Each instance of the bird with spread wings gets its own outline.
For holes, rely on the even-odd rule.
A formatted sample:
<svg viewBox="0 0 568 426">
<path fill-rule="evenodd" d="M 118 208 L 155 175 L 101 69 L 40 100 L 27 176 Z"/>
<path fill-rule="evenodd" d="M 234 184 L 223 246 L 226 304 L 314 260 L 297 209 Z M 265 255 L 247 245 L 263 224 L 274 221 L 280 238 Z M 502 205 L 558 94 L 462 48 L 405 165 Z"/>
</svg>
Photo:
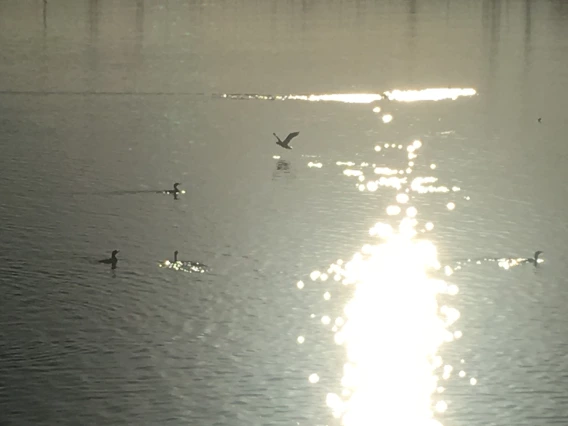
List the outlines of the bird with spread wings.
<svg viewBox="0 0 568 426">
<path fill-rule="evenodd" d="M 299 135 L 299 132 L 292 132 L 286 137 L 284 141 L 282 141 L 274 132 L 273 134 L 277 139 L 277 140 L 276 144 L 286 149 L 291 149 L 293 148 L 289 145 L 291 140 L 295 137 Z"/>
</svg>

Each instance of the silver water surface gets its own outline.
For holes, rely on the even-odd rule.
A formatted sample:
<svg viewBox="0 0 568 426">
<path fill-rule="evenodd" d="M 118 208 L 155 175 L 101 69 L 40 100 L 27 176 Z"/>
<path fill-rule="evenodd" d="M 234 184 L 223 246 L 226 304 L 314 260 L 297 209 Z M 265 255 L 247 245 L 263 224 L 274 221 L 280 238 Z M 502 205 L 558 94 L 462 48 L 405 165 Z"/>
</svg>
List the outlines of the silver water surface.
<svg viewBox="0 0 568 426">
<path fill-rule="evenodd" d="M 398 156 L 373 151 L 376 144 L 424 142 L 415 174 L 436 176 L 444 186 L 458 185 L 463 191 L 452 194 L 457 209 L 446 210 L 447 194 L 424 194 L 416 198 L 419 216 L 436 224 L 430 238 L 437 244 L 442 263 L 470 257 L 530 256 L 537 248 L 546 251 L 542 268 L 517 267 L 506 272 L 489 262 L 465 268 L 451 278 L 461 287 L 457 302 L 463 339 L 447 347 L 447 358 L 466 365 L 479 381 L 475 387 L 460 379 L 447 384 L 448 411 L 440 420 L 445 424 L 566 424 L 568 388 L 564 305 L 568 302 L 566 253 L 566 126 L 563 115 L 567 108 L 565 46 L 568 10 L 564 2 L 446 1 L 372 2 L 368 1 L 204 2 L 169 1 L 162 6 L 147 1 L 9 2 L 0 2 L 0 157 L 1 179 L 0 301 L 0 413 L 2 424 L 328 424 L 332 421 L 324 397 L 340 376 L 345 354 L 308 316 L 322 311 L 320 289 L 295 290 L 295 281 L 358 250 L 393 198 L 393 190 L 360 193 L 337 161 L 403 167 Z M 292 94 L 369 93 L 448 86 L 476 88 L 478 96 L 437 102 L 357 104 L 224 99 L 214 94 Z M 157 267 L 177 249 L 188 259 L 209 265 L 212 273 L 188 274 Z M 271 135 L 300 130 L 292 151 L 278 150 Z M 179 198 L 142 191 L 168 189 L 177 180 L 187 192 Z M 93 263 L 120 248 L 118 269 Z M 317 344 L 297 346 L 296 336 L 307 333 Z M 317 370 L 321 382 L 311 386 L 306 377 Z M 346 289 L 334 306 L 339 311 L 350 293 Z M 382 113 L 394 115 L 389 125 L 379 120 Z M 308 167 L 309 161 L 322 163 L 322 169 Z"/>
</svg>

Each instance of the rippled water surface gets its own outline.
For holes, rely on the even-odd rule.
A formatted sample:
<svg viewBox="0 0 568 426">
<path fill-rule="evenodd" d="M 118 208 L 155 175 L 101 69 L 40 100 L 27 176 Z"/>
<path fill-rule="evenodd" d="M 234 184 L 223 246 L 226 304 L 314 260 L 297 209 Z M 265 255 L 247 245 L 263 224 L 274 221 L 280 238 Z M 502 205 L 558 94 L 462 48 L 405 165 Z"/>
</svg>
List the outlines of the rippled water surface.
<svg viewBox="0 0 568 426">
<path fill-rule="evenodd" d="M 6 1 L 0 2 L 0 333 L 0 424 L 373 425 L 538 425 L 568 425 L 568 344 L 567 189 L 568 5 L 561 1 L 265 1 L 120 1 Z M 290 151 L 276 146 L 273 131 L 281 138 L 298 130 Z M 119 249 L 117 269 L 96 262 L 115 249 Z M 537 250 L 545 251 L 537 268 L 525 261 Z M 184 194 L 163 194 L 179 181 Z M 180 260 L 207 265 L 172 263 L 175 249 Z"/>
</svg>

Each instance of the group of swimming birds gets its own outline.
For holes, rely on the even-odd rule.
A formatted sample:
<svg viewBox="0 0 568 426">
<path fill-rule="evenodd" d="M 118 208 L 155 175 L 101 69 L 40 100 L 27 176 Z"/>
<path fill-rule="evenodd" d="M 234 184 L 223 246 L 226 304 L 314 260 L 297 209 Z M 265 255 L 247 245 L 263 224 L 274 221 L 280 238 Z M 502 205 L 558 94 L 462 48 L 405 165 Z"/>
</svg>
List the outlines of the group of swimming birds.
<svg viewBox="0 0 568 426">
<path fill-rule="evenodd" d="M 190 271 L 203 272 L 205 271 L 206 265 L 197 262 L 183 261 L 178 260 L 178 252 L 177 249 L 174 253 L 174 258 L 173 262 L 167 261 L 163 264 L 168 267 L 172 267 L 175 269 L 179 269 L 184 267 L 188 267 Z M 289 135 L 282 141 L 274 132 L 273 134 L 277 140 L 276 145 L 277 145 L 285 149 L 292 149 L 290 143 L 292 139 L 299 135 L 298 131 L 287 134 Z M 118 259 L 116 256 L 119 252 L 119 250 L 113 250 L 110 258 L 100 260 L 97 262 L 104 264 L 110 264 L 112 269 L 116 269 Z M 522 259 L 519 263 L 532 263 L 536 268 L 541 261 L 543 260 L 538 258 L 544 251 L 536 251 L 533 258 Z M 178 195 L 183 192 L 178 187 L 182 184 L 178 182 L 173 184 L 173 189 L 161 191 L 158 192 L 174 195 L 176 200 Z"/>
<path fill-rule="evenodd" d="M 174 258 L 173 262 L 165 261 L 164 265 L 168 267 L 172 267 L 175 269 L 186 267 L 191 271 L 200 272 L 204 272 L 207 266 L 198 262 L 184 261 L 178 260 L 178 253 L 177 249 L 174 253 Z M 274 132 L 273 134 L 277 140 L 276 145 L 277 145 L 285 149 L 292 149 L 290 143 L 292 139 L 299 135 L 298 131 L 287 134 L 289 135 L 282 141 Z M 111 265 L 111 269 L 116 269 L 118 262 L 117 254 L 120 252 L 116 249 L 112 251 L 110 258 L 99 260 L 98 263 Z M 174 198 L 177 199 L 177 196 L 184 191 L 178 188 L 182 183 L 176 182 L 171 190 L 157 191 L 161 193 L 174 195 Z"/>
<path fill-rule="evenodd" d="M 111 257 L 104 259 L 98 261 L 98 263 L 105 264 L 110 264 L 112 269 L 116 269 L 118 262 L 117 254 L 121 251 L 115 249 L 111 253 Z M 199 265 L 204 267 L 205 265 L 201 264 L 197 262 L 191 262 L 181 261 L 177 260 L 178 252 L 177 249 L 174 253 L 174 261 L 172 262 L 166 261 L 168 265 L 182 266 L 186 264 L 190 266 L 193 264 Z M 182 183 L 177 182 L 173 184 L 173 189 L 161 191 L 156 191 L 160 193 L 175 195 L 173 196 L 177 199 L 178 194 L 183 192 L 178 188 Z"/>
<path fill-rule="evenodd" d="M 174 253 L 174 260 L 172 261 L 167 260 L 159 265 L 162 267 L 172 268 L 177 270 L 181 269 L 190 272 L 198 272 L 202 273 L 206 271 L 208 267 L 205 265 L 199 262 L 186 261 L 178 260 L 178 256 L 179 252 L 176 250 Z M 119 252 L 119 250 L 113 250 L 110 258 L 99 260 L 98 263 L 106 264 L 110 264 L 112 269 L 116 269 L 118 261 L 117 255 Z"/>
<path fill-rule="evenodd" d="M 178 253 L 177 249 L 174 253 L 174 258 L 173 262 L 167 261 L 164 262 L 164 265 L 177 269 L 180 269 L 184 267 L 188 267 L 191 271 L 198 272 L 204 272 L 206 268 L 206 265 L 196 262 L 184 261 L 178 260 Z M 118 262 L 117 254 L 121 251 L 115 249 L 111 253 L 111 257 L 104 259 L 98 261 L 98 263 L 105 264 L 110 264 L 112 269 L 116 269 Z M 175 195 L 173 196 L 177 199 L 178 194 L 183 193 L 178 187 L 182 184 L 177 182 L 173 184 L 173 189 L 161 191 L 156 191 L 160 193 Z"/>
</svg>

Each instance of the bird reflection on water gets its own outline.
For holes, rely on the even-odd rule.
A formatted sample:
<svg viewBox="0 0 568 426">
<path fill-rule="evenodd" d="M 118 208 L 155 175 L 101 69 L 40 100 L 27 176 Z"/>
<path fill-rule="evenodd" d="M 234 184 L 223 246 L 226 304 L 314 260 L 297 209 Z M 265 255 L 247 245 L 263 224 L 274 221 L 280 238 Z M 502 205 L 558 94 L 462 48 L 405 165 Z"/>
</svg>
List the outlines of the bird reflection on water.
<svg viewBox="0 0 568 426">
<path fill-rule="evenodd" d="M 290 175 L 291 169 L 290 171 L 291 165 L 289 161 L 281 159 L 277 160 L 275 169 L 272 175 L 273 180 L 275 180 L 284 177 L 284 175 Z"/>
<path fill-rule="evenodd" d="M 276 170 L 278 171 L 289 172 L 290 167 L 290 163 L 288 161 L 280 159 L 280 160 L 277 161 Z"/>
</svg>

